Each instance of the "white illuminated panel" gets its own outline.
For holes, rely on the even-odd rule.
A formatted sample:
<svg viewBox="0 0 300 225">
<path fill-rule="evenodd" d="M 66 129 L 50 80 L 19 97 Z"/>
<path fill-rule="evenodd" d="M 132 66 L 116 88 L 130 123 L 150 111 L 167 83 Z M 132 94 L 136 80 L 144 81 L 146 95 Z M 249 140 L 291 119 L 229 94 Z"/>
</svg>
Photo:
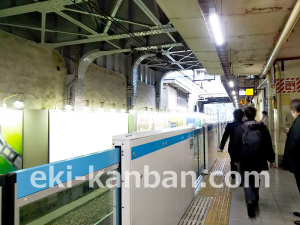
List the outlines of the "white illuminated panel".
<svg viewBox="0 0 300 225">
<path fill-rule="evenodd" d="M 246 96 L 246 89 L 239 89 L 239 95 L 242 96 Z"/>
<path fill-rule="evenodd" d="M 49 118 L 50 122 L 49 131 L 50 135 L 49 142 L 49 159 L 50 163 L 79 156 L 101 151 L 112 148 L 112 136 L 122 134 L 128 133 L 128 114 L 122 113 L 98 113 L 80 112 L 50 111 L 50 116 Z"/>
<path fill-rule="evenodd" d="M 167 115 L 164 113 L 153 113 L 147 114 L 143 113 L 139 113 L 135 116 L 137 116 L 137 131 L 146 131 L 163 129 L 167 127 Z"/>
</svg>

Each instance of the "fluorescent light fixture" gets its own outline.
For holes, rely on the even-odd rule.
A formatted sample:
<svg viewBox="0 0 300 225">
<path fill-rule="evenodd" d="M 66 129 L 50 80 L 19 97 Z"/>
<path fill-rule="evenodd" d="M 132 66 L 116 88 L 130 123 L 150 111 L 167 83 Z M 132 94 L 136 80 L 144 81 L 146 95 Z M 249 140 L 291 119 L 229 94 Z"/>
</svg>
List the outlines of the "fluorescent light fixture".
<svg viewBox="0 0 300 225">
<path fill-rule="evenodd" d="M 237 98 L 236 94 L 234 97 L 235 101 Z"/>
<path fill-rule="evenodd" d="M 65 105 L 65 110 L 68 110 L 69 111 L 73 109 L 73 106 L 71 105 Z"/>
<path fill-rule="evenodd" d="M 234 87 L 234 82 L 233 81 L 229 81 L 229 85 L 231 88 Z"/>
<path fill-rule="evenodd" d="M 236 91 L 232 91 L 232 94 L 235 95 L 236 95 Z"/>
<path fill-rule="evenodd" d="M 216 11 L 215 8 L 210 8 L 209 11 L 209 19 L 211 27 L 212 31 L 213 29 L 213 34 L 216 45 L 222 45 L 224 43 L 224 39 L 222 34 L 221 25 L 220 21 L 219 16 Z"/>
<path fill-rule="evenodd" d="M 23 108 L 24 107 L 24 103 L 21 101 L 16 101 L 14 104 L 15 107 L 18 108 Z"/>
</svg>

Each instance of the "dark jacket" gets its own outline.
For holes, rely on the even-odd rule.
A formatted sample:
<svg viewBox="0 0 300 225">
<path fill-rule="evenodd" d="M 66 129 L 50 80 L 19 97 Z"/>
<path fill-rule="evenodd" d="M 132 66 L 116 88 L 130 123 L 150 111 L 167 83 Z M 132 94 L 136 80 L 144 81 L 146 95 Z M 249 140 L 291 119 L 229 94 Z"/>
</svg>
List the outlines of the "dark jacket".
<svg viewBox="0 0 300 225">
<path fill-rule="evenodd" d="M 287 137 L 284 154 L 283 163 L 283 168 L 288 169 L 293 172 L 296 170 L 300 170 L 300 116 L 295 119 L 295 120 L 287 135 Z"/>
<path fill-rule="evenodd" d="M 233 146 L 233 151 L 232 158 L 233 162 L 240 162 L 240 167 L 241 171 L 255 171 L 260 172 L 263 170 L 267 170 L 269 169 L 267 161 L 273 163 L 275 160 L 275 154 L 273 148 L 271 136 L 266 126 L 253 120 L 249 120 L 244 123 L 249 129 L 255 130 L 259 130 L 262 135 L 262 141 L 260 146 L 259 153 L 254 159 L 245 160 L 241 160 L 243 152 L 242 153 L 243 143 L 242 136 L 245 131 L 241 126 L 235 130 L 235 134 Z"/>
<path fill-rule="evenodd" d="M 226 143 L 228 139 L 229 136 L 230 138 L 228 149 L 228 152 L 231 154 L 233 150 L 233 145 L 235 129 L 243 124 L 243 122 L 241 121 L 236 121 L 232 123 L 230 123 L 227 125 L 221 141 L 220 147 L 219 148 L 223 150 Z"/>
</svg>

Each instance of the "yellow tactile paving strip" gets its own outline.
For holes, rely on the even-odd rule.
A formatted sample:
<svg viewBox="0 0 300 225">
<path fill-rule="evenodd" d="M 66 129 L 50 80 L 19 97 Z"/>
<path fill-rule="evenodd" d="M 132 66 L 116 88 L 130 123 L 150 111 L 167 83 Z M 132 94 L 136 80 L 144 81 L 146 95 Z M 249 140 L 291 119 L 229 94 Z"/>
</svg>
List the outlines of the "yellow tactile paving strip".
<svg viewBox="0 0 300 225">
<path fill-rule="evenodd" d="M 191 205 L 183 217 L 179 224 L 180 225 L 228 225 L 230 209 L 231 199 L 231 191 L 229 187 L 225 184 L 225 176 L 230 170 L 230 157 L 228 152 L 222 152 L 216 160 L 211 169 L 208 175 L 205 180 L 201 182 L 205 184 L 205 187 L 202 186 L 198 194 L 194 199 Z M 214 182 L 217 184 L 223 184 L 223 188 L 215 188 L 210 185 L 209 179 L 214 171 L 217 173 L 214 177 Z"/>
<path fill-rule="evenodd" d="M 200 197 L 196 196 L 191 205 L 187 211 L 186 212 L 179 224 L 180 225 L 202 225 L 204 224 L 209 210 L 212 202 L 212 198 L 204 197 Z"/>
<path fill-rule="evenodd" d="M 225 176 L 230 170 L 230 157 L 228 152 L 222 152 L 216 160 L 210 171 L 208 176 L 205 182 L 206 187 L 201 189 L 198 195 L 202 197 L 212 197 L 212 202 L 206 218 L 205 225 L 227 225 L 229 220 L 230 207 L 231 199 L 231 190 L 225 183 Z M 223 174 L 219 173 L 214 178 L 215 184 L 223 184 L 223 188 L 215 188 L 210 185 L 209 178 L 213 172 L 223 172 Z"/>
</svg>

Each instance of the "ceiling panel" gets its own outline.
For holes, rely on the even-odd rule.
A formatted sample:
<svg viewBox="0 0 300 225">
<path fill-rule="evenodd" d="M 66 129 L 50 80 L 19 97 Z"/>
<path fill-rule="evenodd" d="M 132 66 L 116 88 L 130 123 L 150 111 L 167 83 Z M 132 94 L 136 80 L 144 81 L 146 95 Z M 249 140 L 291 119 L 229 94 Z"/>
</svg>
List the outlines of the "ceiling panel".
<svg viewBox="0 0 300 225">
<path fill-rule="evenodd" d="M 210 51 L 204 52 L 205 51 L 201 52 L 194 52 L 195 56 L 200 60 L 201 58 L 202 60 L 201 59 L 201 63 L 203 59 L 203 61 L 213 60 L 214 61 L 219 61 L 219 59 L 218 54 L 214 51 L 212 51 L 208 52 Z"/>
<path fill-rule="evenodd" d="M 201 62 L 204 67 L 205 64 L 205 67 L 219 67 L 220 65 L 220 60 L 214 60 L 216 61 L 212 60 L 205 60 L 201 61 Z"/>
<path fill-rule="evenodd" d="M 259 75 L 261 72 L 264 66 L 264 64 L 259 64 L 247 65 L 247 66 L 244 64 L 233 64 L 233 73 L 237 75 Z"/>
<path fill-rule="evenodd" d="M 262 14 L 246 15 L 229 16 L 229 17 L 224 16 L 223 18 L 225 23 L 227 23 L 227 33 L 231 36 L 247 35 L 268 34 L 274 34 L 278 33 L 280 28 L 284 25 L 290 14 L 290 10 L 286 12 L 282 12 Z"/>
<path fill-rule="evenodd" d="M 186 38 L 185 40 L 187 44 L 194 52 L 205 51 L 215 51 L 215 47 L 214 46 L 211 42 L 211 38 L 210 37 L 208 38 Z"/>
<path fill-rule="evenodd" d="M 224 72 L 222 68 L 221 67 L 213 68 L 209 67 L 205 67 L 207 71 L 209 74 L 220 75 L 224 75 Z"/>
<path fill-rule="evenodd" d="M 222 11 L 223 15 L 229 16 L 242 15 L 250 15 L 257 14 L 270 13 L 286 11 L 290 11 L 291 9 L 295 4 L 297 0 L 250 0 L 246 1 L 236 0 L 226 0 L 226 2 L 223 1 L 222 7 Z M 221 1 L 223 0 L 218 0 L 218 5 L 220 9 L 221 7 Z"/>
<path fill-rule="evenodd" d="M 202 17 L 200 18 L 188 18 L 172 19 L 172 23 L 177 29 L 180 28 L 181 30 L 181 35 L 184 39 L 187 38 L 192 38 L 199 37 L 210 38 L 210 35 L 206 27 L 206 25 Z"/>
<path fill-rule="evenodd" d="M 269 51 L 264 50 L 254 49 L 251 49 L 247 50 L 231 50 L 231 57 L 233 62 L 239 62 L 242 60 L 245 62 L 254 63 L 261 62 L 265 63 L 268 52 Z"/>
<path fill-rule="evenodd" d="M 295 57 L 300 56 L 300 22 L 298 21 L 293 31 L 290 35 L 288 39 L 281 50 L 278 56 L 278 58 L 280 58 Z"/>
<path fill-rule="evenodd" d="M 230 41 L 228 44 L 228 48 L 231 49 L 247 50 L 250 49 L 258 49 L 263 50 L 261 49 L 266 49 L 268 50 L 273 48 L 274 42 L 274 38 L 275 34 L 259 34 L 255 35 L 242 35 L 236 36 L 230 35 L 229 37 Z"/>
<path fill-rule="evenodd" d="M 253 75 L 260 74 L 269 55 L 274 47 L 282 29 L 289 17 L 292 9 L 296 2 L 296 0 L 288 0 L 284 1 L 272 0 L 263 0 L 265 1 L 257 0 L 246 1 L 234 0 L 226 0 L 226 2 L 223 1 L 222 8 L 223 19 L 226 24 L 226 32 L 228 35 L 228 49 L 230 52 L 233 65 L 233 73 L 236 74 Z M 248 64 L 254 64 L 251 66 Z"/>
<path fill-rule="evenodd" d="M 159 5 L 170 20 L 174 19 L 183 18 L 202 18 L 202 13 L 199 5 L 198 0 L 156 0 Z"/>
</svg>

